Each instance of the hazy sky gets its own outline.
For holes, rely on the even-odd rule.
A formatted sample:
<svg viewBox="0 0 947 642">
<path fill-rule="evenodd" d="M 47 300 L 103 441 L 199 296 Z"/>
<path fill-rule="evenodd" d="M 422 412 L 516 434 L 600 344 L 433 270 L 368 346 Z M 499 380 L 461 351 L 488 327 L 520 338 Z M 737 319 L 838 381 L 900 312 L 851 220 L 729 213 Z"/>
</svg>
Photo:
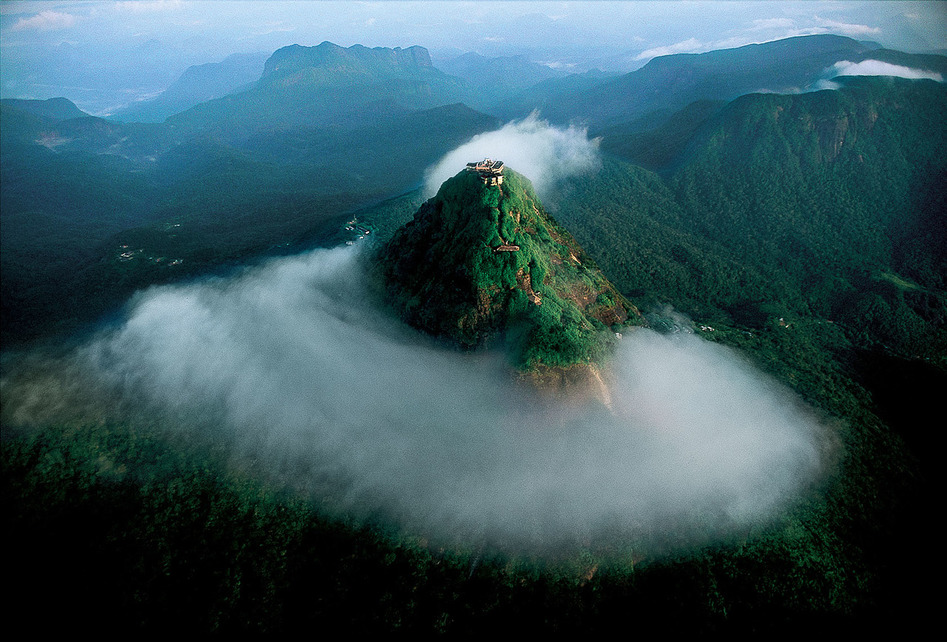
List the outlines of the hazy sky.
<svg viewBox="0 0 947 642">
<path fill-rule="evenodd" d="M 314 45 L 326 39 L 342 45 L 403 46 L 419 44 L 432 48 L 458 48 L 487 54 L 549 46 L 600 46 L 652 55 L 672 51 L 698 51 L 803 34 L 831 33 L 878 40 L 887 46 L 916 50 L 947 48 L 947 24 L 943 2 L 396 2 L 320 2 L 145 0 L 117 2 L 2 2 L 2 26 L 4 54 L 20 47 L 52 46 L 63 42 L 129 48 L 153 39 L 194 51 L 223 52 L 270 50 L 291 43 Z"/>
<path fill-rule="evenodd" d="M 270 52 L 289 44 L 315 45 L 327 40 L 343 45 L 405 47 L 418 44 L 429 48 L 437 61 L 469 50 L 489 55 L 525 54 L 538 61 L 583 71 L 591 66 L 627 72 L 656 55 L 678 52 L 697 52 L 805 34 L 832 33 L 877 41 L 888 47 L 916 52 L 947 48 L 947 4 L 940 2 L 301 2 L 153 0 L 106 2 L 4 2 L 0 4 L 2 94 L 6 97 L 80 96 L 82 91 L 125 89 L 139 95 L 163 89 L 189 65 L 217 61 L 236 52 Z"/>
</svg>

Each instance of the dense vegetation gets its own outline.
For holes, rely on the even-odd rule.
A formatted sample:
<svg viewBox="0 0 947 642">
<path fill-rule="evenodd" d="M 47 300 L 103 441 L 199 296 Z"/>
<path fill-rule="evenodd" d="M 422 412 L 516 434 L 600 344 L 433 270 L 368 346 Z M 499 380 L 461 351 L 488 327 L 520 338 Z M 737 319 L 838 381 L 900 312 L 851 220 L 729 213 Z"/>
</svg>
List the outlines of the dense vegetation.
<svg viewBox="0 0 947 642">
<path fill-rule="evenodd" d="M 377 261 L 388 299 L 408 323 L 433 335 L 449 339 L 466 348 L 474 348 L 500 336 L 508 343 L 512 363 L 518 368 L 567 367 L 602 360 L 614 342 L 613 332 L 628 320 L 630 307 L 563 228 L 545 213 L 528 180 L 506 167 L 502 185 L 486 185 L 475 172 L 463 171 L 443 184 L 436 196 L 421 207 L 413 220 L 398 230 L 380 252 Z"/>
<path fill-rule="evenodd" d="M 533 321 L 557 334 L 575 312 L 555 281 L 596 280 L 584 268 L 597 264 L 619 292 L 589 302 L 608 306 L 626 297 L 646 312 L 652 327 L 691 330 L 735 348 L 804 397 L 834 429 L 838 470 L 779 521 L 727 542 L 645 559 L 617 550 L 579 550 L 564 559 L 535 559 L 488 550 L 443 550 L 379 523 L 352 523 L 257 475 L 222 444 L 195 443 L 160 427 L 65 422 L 21 429 L 14 417 L 3 414 L 2 505 L 9 542 L 4 563 L 10 621 L 48 629 L 310 632 L 338 623 L 349 631 L 479 634 L 501 630 L 526 633 L 746 633 L 923 631 L 936 595 L 922 581 L 936 552 L 925 544 L 935 487 L 934 407 L 947 384 L 947 230 L 945 190 L 947 92 L 939 82 L 851 79 L 841 91 L 794 95 L 748 95 L 729 103 L 702 102 L 670 118 L 618 123 L 604 133 L 607 154 L 600 173 L 562 181 L 543 203 L 586 251 L 583 255 L 549 216 L 528 233 L 521 224 L 539 201 L 510 173 L 503 194 L 486 192 L 455 210 L 448 200 L 468 193 L 462 179 L 419 211 L 413 240 L 421 249 L 439 247 L 425 218 L 455 214 L 456 235 L 520 243 L 521 251 L 503 257 L 466 245 L 482 287 L 505 296 L 503 308 L 551 315 Z M 97 154 L 131 132 L 96 119 L 50 120 L 73 113 L 33 114 L 4 103 L 2 114 L 3 347 L 23 346 L 111 310 L 136 288 L 214 271 L 264 254 L 341 239 L 342 224 L 354 215 L 386 240 L 412 216 L 422 200 L 415 191 L 383 201 L 416 185 L 427 162 L 496 121 L 458 105 L 388 117 L 371 126 L 247 132 L 241 143 L 208 136 L 163 147 L 160 127 L 126 137 L 140 147 L 125 159 Z M 434 298 L 463 308 L 450 323 L 469 311 L 467 298 L 447 292 Z M 422 261 L 401 270 L 420 286 L 426 283 Z M 387 139 L 408 150 L 393 164 L 395 147 L 364 154 Z M 520 269 L 544 304 L 529 305 Z M 664 310 L 668 303 L 694 320 L 690 326 Z M 485 316 L 486 335 L 508 321 Z M 527 342 L 519 354 L 526 363 L 537 347 Z M 472 345 L 482 339 L 477 331 L 457 336 Z M 439 266 L 460 264 L 445 253 Z M 485 217 L 461 218 L 467 207 Z"/>
<path fill-rule="evenodd" d="M 735 101 L 703 127 L 677 170 L 666 179 L 637 167 L 608 162 L 598 181 L 576 181 L 562 188 L 559 216 L 625 294 L 642 304 L 671 303 L 708 326 L 737 326 L 754 332 L 773 326 L 789 336 L 808 332 L 830 343 L 842 332 L 859 349 L 882 348 L 905 358 L 929 360 L 943 367 L 947 350 L 945 285 L 947 234 L 943 190 L 947 141 L 939 123 L 945 116 L 945 89 L 940 83 L 862 79 L 841 90 L 791 96 L 753 94 Z"/>
<path fill-rule="evenodd" d="M 751 533 L 744 541 L 685 551 L 666 559 L 641 560 L 607 551 L 588 551 L 559 560 L 516 557 L 489 550 L 441 550 L 391 531 L 383 524 L 353 524 L 323 515 L 304 499 L 279 491 L 234 470 L 219 447 L 183 448 L 179 441 L 157 432 L 81 424 L 5 441 L 2 460 L 3 504 L 9 541 L 4 567 L 5 581 L 18 589 L 7 599 L 12 619 L 56 632 L 89 628 L 149 632 L 179 631 L 288 633 L 339 625 L 352 632 L 480 635 L 500 629 L 514 633 L 608 633 L 633 621 L 636 630 L 649 633 L 704 632 L 771 634 L 813 625 L 841 632 L 888 624 L 892 615 L 923 614 L 914 586 L 893 586 L 909 577 L 902 564 L 910 559 L 904 549 L 888 562 L 863 545 L 892 524 L 867 521 L 881 516 L 840 513 L 833 500 L 812 503 L 776 527 Z M 36 625 L 53 605 L 57 616 Z M 913 621 L 898 622 L 898 630 L 912 631 Z"/>
<path fill-rule="evenodd" d="M 154 284 L 189 278 L 307 242 L 331 239 L 347 213 L 418 186 L 422 169 L 435 161 L 443 151 L 498 122 L 461 105 L 448 105 L 342 130 L 316 128 L 257 132 L 240 146 L 204 135 L 174 144 L 172 135 L 163 143 L 127 150 L 128 158 L 99 151 L 135 139 L 132 125 L 109 124 L 91 149 L 81 140 L 74 119 L 55 123 L 4 103 L 2 107 L 0 161 L 2 173 L 0 259 L 3 268 L 1 334 L 5 345 L 73 332 L 119 307 L 135 290 Z M 52 150 L 34 141 L 45 134 L 57 141 Z M 150 129 L 147 137 L 161 137 Z"/>
</svg>

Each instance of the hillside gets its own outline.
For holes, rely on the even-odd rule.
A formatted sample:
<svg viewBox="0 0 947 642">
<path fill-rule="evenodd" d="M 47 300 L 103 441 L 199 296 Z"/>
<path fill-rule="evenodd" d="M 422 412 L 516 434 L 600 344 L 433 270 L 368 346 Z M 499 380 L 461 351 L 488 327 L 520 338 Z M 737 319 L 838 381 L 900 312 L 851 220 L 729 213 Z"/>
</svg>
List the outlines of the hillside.
<svg viewBox="0 0 947 642">
<path fill-rule="evenodd" d="M 826 71 L 839 61 L 858 62 L 871 59 L 905 66 L 941 71 L 947 64 L 947 59 L 937 56 L 908 54 L 875 48 L 849 38 L 831 35 L 813 35 L 696 54 L 679 54 L 657 57 L 640 69 L 591 87 L 538 97 L 535 102 L 526 97 L 520 102 L 520 112 L 527 113 L 533 109 L 540 109 L 544 116 L 555 122 L 566 122 L 578 118 L 587 123 L 593 132 L 612 126 L 639 121 L 639 131 L 647 128 L 646 123 L 656 126 L 673 113 L 698 100 L 729 101 L 742 95 L 755 92 L 797 93 L 806 90 L 825 77 Z"/>
<path fill-rule="evenodd" d="M 234 54 L 217 63 L 207 63 L 190 67 L 173 83 L 160 94 L 150 99 L 134 103 L 112 113 L 111 118 L 122 121 L 145 122 L 161 122 L 171 115 L 184 111 L 198 104 L 224 96 L 247 88 L 260 78 L 264 64 L 269 56 L 263 53 L 250 53 L 248 54 Z"/>
<path fill-rule="evenodd" d="M 569 234 L 546 213 L 527 179 L 505 167 L 502 185 L 486 185 L 477 173 L 465 170 L 443 184 L 436 196 L 420 207 L 413 220 L 398 230 L 390 241 L 379 250 L 377 259 L 387 294 L 403 318 L 413 326 L 469 349 L 499 338 L 507 345 L 513 365 L 525 370 L 552 367 L 566 368 L 604 359 L 621 325 L 637 322 L 637 311 L 616 291 Z"/>
<path fill-rule="evenodd" d="M 90 116 L 81 110 L 73 103 L 65 98 L 53 98 L 45 100 L 13 99 L 0 99 L 0 104 L 14 108 L 42 118 L 53 120 L 63 120 Z"/>
<path fill-rule="evenodd" d="M 0 123 L 3 188 L 2 193 L 3 333 L 5 343 L 30 340 L 56 330 L 72 331 L 79 324 L 93 321 L 140 287 L 190 276 L 282 247 L 307 234 L 323 239 L 327 220 L 414 188 L 422 181 L 424 168 L 435 162 L 442 152 L 498 125 L 498 121 L 458 103 L 369 121 L 347 129 L 311 128 L 257 132 L 238 145 L 204 135 L 190 135 L 163 124 L 121 123 L 88 116 L 59 121 L 29 113 L 4 101 Z M 135 259 L 120 259 L 129 247 Z"/>
<path fill-rule="evenodd" d="M 796 314 L 846 329 L 854 343 L 862 347 L 881 346 L 909 358 L 944 360 L 947 300 L 943 276 L 947 271 L 943 193 L 947 141 L 941 124 L 947 114 L 947 91 L 942 83 L 886 78 L 851 78 L 841 90 L 794 95 L 752 94 L 735 100 L 706 121 L 678 150 L 661 160 L 670 169 L 666 177 L 610 158 L 595 182 L 576 180 L 561 186 L 555 211 L 623 293 L 642 303 L 667 302 L 712 326 L 723 323 L 756 331 Z"/>
<path fill-rule="evenodd" d="M 947 167 L 947 137 L 941 125 L 947 115 L 947 88 L 940 82 L 865 77 L 849 79 L 842 90 L 792 96 L 750 95 L 733 102 L 692 141 L 693 150 L 672 181 L 698 235 L 723 244 L 740 263 L 763 267 L 773 283 L 793 283 L 795 288 L 779 297 L 785 305 L 857 328 L 867 328 L 872 340 L 905 355 L 939 359 L 947 345 L 944 329 L 947 263 L 943 183 Z M 742 303 L 752 302 L 761 295 L 749 296 Z"/>
</svg>

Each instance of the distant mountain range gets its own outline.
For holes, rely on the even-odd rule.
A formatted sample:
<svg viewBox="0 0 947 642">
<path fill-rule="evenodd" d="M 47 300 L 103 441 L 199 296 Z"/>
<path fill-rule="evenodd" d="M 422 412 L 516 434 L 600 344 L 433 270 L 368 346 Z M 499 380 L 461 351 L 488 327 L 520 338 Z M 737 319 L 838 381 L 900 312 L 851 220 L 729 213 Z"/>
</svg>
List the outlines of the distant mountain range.
<svg viewBox="0 0 947 642">
<path fill-rule="evenodd" d="M 535 108 L 554 123 L 576 120 L 586 123 L 593 132 L 623 123 L 634 123 L 637 131 L 654 128 L 675 112 L 698 100 L 729 101 L 743 94 L 763 92 L 782 93 L 798 93 L 812 88 L 835 63 L 842 61 L 860 62 L 869 59 L 947 74 L 947 57 L 916 55 L 876 48 L 846 37 L 826 35 L 800 37 L 698 54 L 679 54 L 657 57 L 640 69 L 590 87 L 572 88 L 566 85 L 559 91 L 549 91 L 535 98 L 525 95 L 507 107 L 507 111 L 527 112 Z"/>
<path fill-rule="evenodd" d="M 249 88 L 251 84 L 260 79 L 266 61 L 270 56 L 266 53 L 251 53 L 247 54 L 234 54 L 218 63 L 208 63 L 190 67 L 172 84 L 164 91 L 154 98 L 134 103 L 113 113 L 110 118 L 127 122 L 163 122 L 167 117 L 186 110 L 198 104 Z"/>
<path fill-rule="evenodd" d="M 348 128 L 438 106 L 461 102 L 501 119 L 522 118 L 534 110 L 554 123 L 581 122 L 595 135 L 603 135 L 605 148 L 627 155 L 622 149 L 650 142 L 634 135 L 656 130 L 678 111 L 702 100 L 723 104 L 743 94 L 761 92 L 796 93 L 814 88 L 837 72 L 836 63 L 874 61 L 947 75 L 947 60 L 944 56 L 905 54 L 840 36 L 807 36 L 701 54 L 679 54 L 655 58 L 642 68 L 619 77 L 601 73 L 567 74 L 521 57 L 489 58 L 470 53 L 445 62 L 437 70 L 423 46 L 404 49 L 367 48 L 357 45 L 345 48 L 326 42 L 315 47 L 291 46 L 282 48 L 264 60 L 263 54 L 233 55 L 222 62 L 192 67 L 161 95 L 115 114 L 117 120 L 156 122 L 167 119 L 168 130 L 159 135 L 167 147 L 195 136 L 209 136 L 233 144 L 242 144 L 257 132 L 320 128 Z M 104 139 L 84 142 L 90 149 L 133 156 L 143 131 L 102 127 Z M 59 121 L 86 115 L 58 99 L 58 103 L 4 100 L 4 104 Z M 70 131 L 57 139 L 76 139 Z M 685 117 L 694 122 L 694 109 Z"/>
<path fill-rule="evenodd" d="M 565 78 L 573 75 L 530 60 L 523 56 L 498 57 L 490 58 L 474 53 L 468 53 L 442 63 L 439 68 L 443 71 L 464 80 L 468 88 L 468 102 L 472 107 L 493 113 L 498 104 L 547 80 Z"/>
</svg>

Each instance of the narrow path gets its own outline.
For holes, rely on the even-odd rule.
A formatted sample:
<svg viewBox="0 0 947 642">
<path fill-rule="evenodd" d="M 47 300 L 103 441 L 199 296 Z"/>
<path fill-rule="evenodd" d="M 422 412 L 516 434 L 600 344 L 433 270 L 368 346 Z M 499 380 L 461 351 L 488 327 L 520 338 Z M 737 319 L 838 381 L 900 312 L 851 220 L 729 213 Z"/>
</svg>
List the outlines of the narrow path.
<svg viewBox="0 0 947 642">
<path fill-rule="evenodd" d="M 594 377 L 598 384 L 599 397 L 610 411 L 614 414 L 614 411 L 611 394 L 609 389 L 601 375 L 601 374 L 598 368 L 594 366 L 590 366 L 590 369 Z"/>
</svg>

